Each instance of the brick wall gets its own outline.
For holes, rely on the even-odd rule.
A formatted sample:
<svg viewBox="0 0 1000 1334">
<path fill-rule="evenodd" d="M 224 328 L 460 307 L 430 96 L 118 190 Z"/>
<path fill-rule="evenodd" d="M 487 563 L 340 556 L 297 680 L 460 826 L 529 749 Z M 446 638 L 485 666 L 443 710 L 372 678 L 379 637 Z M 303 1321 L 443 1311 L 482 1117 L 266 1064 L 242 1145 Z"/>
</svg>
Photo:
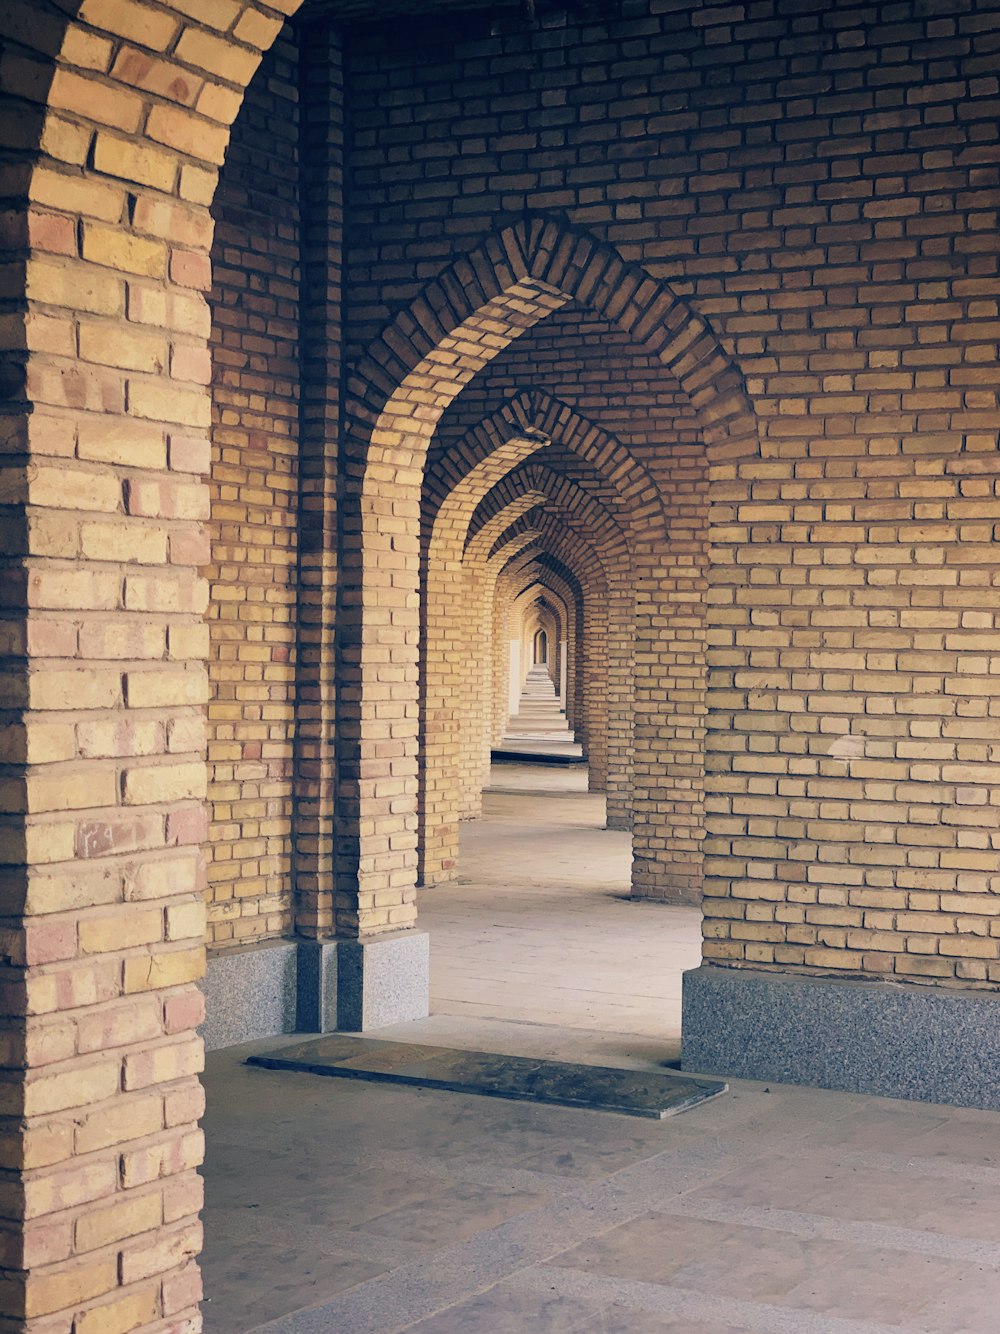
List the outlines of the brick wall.
<svg viewBox="0 0 1000 1334">
<path fill-rule="evenodd" d="M 213 405 L 210 533 L 213 553 L 205 572 L 210 584 L 209 837 L 207 846 L 210 944 L 241 944 L 286 933 L 292 924 L 292 791 L 297 579 L 297 478 L 300 384 L 299 342 L 300 264 L 298 57 L 296 37 L 286 33 L 275 43 L 249 89 L 235 126 L 214 204 L 212 316 Z"/>
<path fill-rule="evenodd" d="M 888 4 L 805 15 L 792 7 L 628 4 L 611 24 L 550 14 L 535 31 L 494 35 L 471 19 L 456 36 L 427 24 L 394 42 L 358 37 L 350 67 L 354 123 L 350 345 L 359 354 L 380 326 L 502 218 L 527 209 L 563 214 L 690 300 L 741 373 L 755 411 L 760 458 L 721 446 L 703 429 L 714 460 L 708 833 L 708 958 L 723 963 L 859 971 L 921 979 L 997 981 L 1000 938 L 992 903 L 995 805 L 992 635 L 997 412 L 992 380 L 996 352 L 997 186 L 995 36 L 1000 18 L 996 4 L 941 12 Z M 700 588 L 689 547 L 675 563 L 694 647 Z M 698 729 L 677 718 L 672 730 L 700 750 Z M 583 336 L 564 351 L 567 365 L 588 355 Z M 674 583 L 669 564 L 653 578 Z"/>
<path fill-rule="evenodd" d="M 698 436 L 711 475 L 705 956 L 716 962 L 994 987 L 1000 979 L 995 869 L 997 402 L 997 3 L 818 9 L 627 0 L 613 21 L 543 12 L 539 27 L 492 35 L 493 15 L 350 36 L 350 406 L 344 433 L 338 723 L 338 926 L 376 931 L 414 921 L 420 476 L 436 423 L 459 391 L 552 312 L 586 306 L 644 351 L 660 392 L 685 395 L 697 427 L 647 442 L 652 456 L 680 459 L 693 490 L 677 548 L 647 552 L 649 587 L 670 595 L 637 619 L 637 634 L 666 657 L 636 675 L 635 798 L 671 829 L 698 775 L 656 770 L 657 754 L 698 753 Z M 74 23 L 57 7 L 7 6 L 1 23 L 15 41 L 5 71 L 18 134 L 4 152 L 2 237 L 11 257 L 1 331 L 14 410 L 3 418 L 6 583 L 2 851 L 8 900 L 3 991 L 4 1167 L 13 1185 L 8 1232 L 15 1246 L 0 1310 L 17 1327 L 135 1328 L 197 1321 L 199 978 L 205 925 L 197 850 L 203 841 L 206 551 L 210 268 L 208 207 L 242 92 L 295 1 L 204 7 L 95 3 Z M 332 924 L 328 847 L 307 833 L 295 851 L 328 869 L 308 884 L 310 927 Z M 321 607 L 331 607 L 331 537 L 325 517 L 309 557 Z M 552 529 L 522 558 L 573 582 Z M 316 742 L 316 829 L 333 790 L 330 745 Z M 338 439 L 338 396 L 316 392 L 317 439 Z M 689 675 L 691 698 L 664 712 L 653 683 Z M 328 637 L 316 635 L 313 681 L 334 680 Z M 324 516 L 332 487 L 318 447 L 310 459 Z M 581 326 L 565 363 L 584 360 L 597 330 Z M 327 99 L 328 157 L 336 168 L 339 123 Z M 329 318 L 323 355 L 339 362 L 339 319 Z M 330 698 L 316 687 L 316 728 L 331 719 Z M 336 313 L 339 277 L 321 292 Z"/>
<path fill-rule="evenodd" d="M 0 1322 L 9 1329 L 97 1331 L 197 1327 L 202 1092 L 198 1084 L 206 907 L 199 849 L 205 838 L 206 585 L 198 570 L 206 563 L 211 364 L 208 346 L 211 221 L 207 209 L 240 93 L 281 24 L 251 5 L 233 4 L 225 41 L 165 6 L 87 5 L 90 24 L 38 6 L 7 6 L 0 21 L 5 43 L 3 242 L 13 263 L 0 326 L 12 369 L 13 410 L 3 418 L 5 533 L 9 564 L 3 651 L 12 657 L 9 695 L 19 717 L 5 717 L 1 856 L 5 889 L 0 1134 L 6 1190 Z"/>
</svg>

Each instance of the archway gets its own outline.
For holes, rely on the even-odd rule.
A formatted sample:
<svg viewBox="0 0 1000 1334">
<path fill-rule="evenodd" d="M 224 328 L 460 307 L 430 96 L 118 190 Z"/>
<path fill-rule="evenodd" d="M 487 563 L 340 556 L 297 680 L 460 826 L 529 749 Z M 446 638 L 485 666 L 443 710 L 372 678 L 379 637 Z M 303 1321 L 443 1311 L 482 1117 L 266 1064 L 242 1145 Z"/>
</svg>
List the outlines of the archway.
<svg viewBox="0 0 1000 1334">
<path fill-rule="evenodd" d="M 26 557 L 30 571 L 12 618 L 29 627 L 30 652 L 14 652 L 11 695 L 32 705 L 25 727 L 59 728 L 67 712 L 83 712 L 95 735 L 123 710 L 147 740 L 114 757 L 64 739 L 50 752 L 30 748 L 31 810 L 15 811 L 19 862 L 44 872 L 67 930 L 86 920 L 87 960 L 54 962 L 70 978 L 89 969 L 120 978 L 121 995 L 81 991 L 80 1018 L 89 1004 L 148 1012 L 142 1038 L 126 1033 L 103 1066 L 92 1053 L 66 1055 L 64 1071 L 87 1093 L 86 1109 L 50 1108 L 68 1123 L 123 1124 L 143 1097 L 141 1075 L 122 1075 L 155 1053 L 156 1071 L 170 1070 L 175 1121 L 149 1130 L 170 1164 L 178 1209 L 163 1230 L 161 1271 L 176 1277 L 177 1319 L 193 1306 L 197 1151 L 198 979 L 203 966 L 203 902 L 197 850 L 204 836 L 205 745 L 198 720 L 205 695 L 202 562 L 208 400 L 205 303 L 211 225 L 207 207 L 241 92 L 294 2 L 261 9 L 233 0 L 222 32 L 165 6 L 113 3 L 90 8 L 93 24 L 35 11 L 16 35 L 34 53 L 20 95 L 36 108 L 24 123 L 33 129 L 15 165 L 31 201 L 13 221 L 26 271 L 24 301 L 45 320 L 5 324 L 34 411 L 9 418 L 4 433 L 33 466 L 13 465 L 35 514 L 57 520 L 31 529 Z M 300 933 L 394 929 L 411 923 L 412 848 L 405 846 L 414 796 L 407 729 L 375 695 L 397 668 L 407 689 L 415 689 L 411 553 L 388 536 L 392 514 L 368 512 L 361 527 L 384 538 L 385 602 L 403 614 L 372 638 L 350 576 L 343 586 L 344 773 L 338 899 L 330 870 L 300 877 L 297 923 Z M 507 304 L 525 295 L 534 314 L 552 307 L 560 268 L 578 267 L 574 292 L 621 305 L 632 326 L 671 324 L 660 350 L 695 376 L 699 363 L 713 373 L 698 331 L 673 299 L 657 305 L 655 287 L 569 229 L 536 219 L 516 225 L 485 246 L 507 324 L 518 319 Z M 468 294 L 479 281 L 458 266 L 434 288 L 444 302 L 416 307 L 417 324 L 431 329 L 442 311 L 445 339 L 470 320 L 450 351 L 464 356 L 464 334 L 474 329 L 479 350 L 490 345 L 490 293 L 481 292 L 467 311 L 448 314 L 453 278 Z M 386 432 L 360 489 L 367 503 L 396 492 L 404 525 L 413 517 Z M 371 425 L 403 381 L 376 354 L 362 370 L 362 419 L 385 388 Z M 330 538 L 323 506 L 307 568 L 323 586 L 314 605 L 329 619 Z M 700 397 L 725 452 L 735 439 L 722 378 Z M 89 525 L 71 562 L 45 539 L 69 514 Z M 73 765 L 78 816 L 43 781 L 49 763 Z M 323 697 L 312 720 L 326 752 L 309 782 L 329 792 L 329 698 Z M 79 316 L 84 356 L 42 335 Z M 53 627 L 67 605 L 80 614 L 72 642 Z M 108 1301 L 119 1281 L 114 1274 L 83 1303 L 88 1309 Z M 106 1165 L 117 1161 L 124 1130 L 94 1151 Z M 381 800 L 388 803 L 378 836 L 361 828 Z M 329 674 L 328 640 L 312 661 L 318 682 Z M 381 681 L 371 659 L 376 640 L 391 662 Z M 329 840 L 310 852 L 314 869 L 329 863 Z M 423 390 L 411 379 L 409 405 L 423 414 Z M 23 1093 L 36 1079 L 22 1064 L 15 1078 Z M 10 1311 L 18 1319 L 25 1303 L 19 1289 Z M 54 1021 L 36 1016 L 29 1023 L 38 1033 Z M 315 495 L 330 482 L 318 464 Z M 323 826 L 325 794 L 312 815 Z M 353 679 L 374 689 L 352 695 Z M 405 320 L 382 343 L 390 349 Z M 154 632 L 136 633 L 142 617 Z M 383 760 L 392 778 L 374 771 Z"/>
<path fill-rule="evenodd" d="M 392 603 L 384 629 L 369 638 L 374 653 L 366 654 L 364 632 L 354 635 L 341 661 L 343 671 L 359 673 L 358 701 L 379 695 L 378 641 L 391 642 L 386 660 L 395 698 L 385 706 L 393 715 L 406 692 L 397 677 L 417 667 L 417 613 L 405 590 L 417 588 L 418 561 L 399 551 L 391 530 L 401 522 L 416 529 L 423 461 L 435 426 L 448 404 L 503 347 L 571 298 L 584 299 L 609 312 L 620 326 L 651 348 L 687 390 L 711 435 L 733 451 L 749 448 L 744 429 L 750 424 L 739 382 L 704 325 L 667 291 L 593 240 L 547 220 L 533 218 L 511 224 L 428 289 L 360 365 L 358 383 L 365 389 L 353 405 L 353 449 L 365 469 L 345 503 L 357 509 L 362 548 L 346 571 L 342 589 L 362 628 L 365 614 L 357 609 L 364 586 L 370 598 Z M 411 721 L 395 717 L 379 728 L 377 703 L 362 709 L 355 731 L 360 740 L 349 758 L 358 775 L 366 766 L 385 772 L 384 785 L 413 784 L 419 739 Z M 399 826 L 350 845 L 358 852 L 359 884 L 393 901 L 407 874 L 386 875 L 387 836 L 401 844 L 418 840 L 417 820 L 401 816 Z M 445 820 L 435 836 L 434 864 L 445 874 L 453 867 L 457 824 Z M 441 735 L 456 734 L 461 722 L 456 710 L 444 705 L 434 722 Z M 360 783 L 357 799 L 379 810 L 379 784 Z M 643 889 L 655 877 L 659 854 L 647 858 L 636 882 Z M 683 878 L 686 892 L 697 892 L 697 852 Z M 685 773 L 675 800 L 690 807 L 693 787 Z M 696 734 L 704 723 L 694 719 L 672 724 L 675 730 Z M 659 646 L 657 671 L 668 670 L 672 648 Z M 364 734 L 385 736 L 385 745 L 365 749 Z M 655 798 L 649 784 L 649 807 L 671 805 Z M 686 707 L 703 710 L 702 700 L 689 699 Z M 411 497 L 407 502 L 398 494 L 401 480 Z M 383 521 L 389 505 L 393 519 L 388 532 Z M 650 731 L 649 741 L 660 741 L 658 725 Z M 476 272 L 475 287 L 468 289 L 469 273 Z"/>
<path fill-rule="evenodd" d="M 475 627 L 486 614 L 487 589 L 478 574 L 487 496 L 490 516 L 507 505 L 511 520 L 519 517 L 515 505 L 531 507 L 535 493 L 576 505 L 586 495 L 612 512 L 634 552 L 661 552 L 667 537 L 666 519 L 656 482 L 644 465 L 610 434 L 542 389 L 521 389 L 510 394 L 497 409 L 454 438 L 434 439 L 422 486 L 421 527 L 421 763 L 418 769 L 420 878 L 425 884 L 448 875 L 455 856 L 458 820 L 476 812 L 480 807 L 479 778 L 482 768 L 477 719 L 486 712 L 487 679 L 475 665 L 484 660 Z M 631 747 L 632 628 L 609 640 L 609 650 L 623 659 L 616 669 L 622 682 L 614 709 L 622 720 L 622 755 Z M 615 778 L 608 811 L 615 828 L 630 822 L 631 775 L 625 781 Z M 579 460 L 571 478 L 560 478 L 546 461 L 555 456 Z M 426 856 L 423 832 L 430 827 L 438 856 Z M 456 698 L 469 702 L 467 710 L 456 706 Z M 452 794 L 462 790 L 457 810 Z"/>
</svg>

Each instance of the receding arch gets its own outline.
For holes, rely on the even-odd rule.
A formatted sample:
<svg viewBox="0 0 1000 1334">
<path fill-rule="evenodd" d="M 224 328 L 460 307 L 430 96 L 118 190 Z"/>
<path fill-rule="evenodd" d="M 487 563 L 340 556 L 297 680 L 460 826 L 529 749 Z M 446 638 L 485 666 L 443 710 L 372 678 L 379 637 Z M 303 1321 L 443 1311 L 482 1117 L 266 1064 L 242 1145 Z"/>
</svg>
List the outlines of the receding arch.
<svg viewBox="0 0 1000 1334">
<path fill-rule="evenodd" d="M 658 486 L 643 462 L 613 436 L 577 410 L 541 389 L 520 389 L 511 394 L 497 410 L 471 428 L 459 441 L 452 443 L 424 484 L 425 514 L 434 518 L 455 497 L 465 494 L 466 479 L 488 475 L 480 470 L 489 459 L 510 460 L 508 467 L 491 470 L 489 486 L 482 491 L 483 496 L 506 472 L 530 459 L 537 452 L 556 443 L 580 457 L 608 480 L 628 509 L 634 529 L 662 539 L 669 526 Z"/>
<path fill-rule="evenodd" d="M 726 357 L 706 322 L 666 286 L 595 238 L 554 218 L 529 214 L 505 224 L 431 282 L 370 347 L 349 379 L 349 467 L 344 499 L 348 525 L 360 529 L 360 550 L 348 554 L 341 575 L 341 639 L 339 666 L 342 679 L 357 682 L 345 691 L 344 795 L 346 820 L 337 844 L 345 850 L 344 870 L 358 881 L 361 911 L 399 908 L 399 894 L 409 895 L 407 879 L 416 875 L 416 857 L 399 860 L 395 852 L 417 842 L 418 722 L 403 698 L 418 676 L 419 568 L 405 533 L 418 534 L 424 458 L 440 415 L 478 371 L 522 333 L 571 299 L 586 303 L 613 321 L 670 372 L 688 395 L 712 455 L 720 462 L 757 453 L 753 416 L 738 372 Z M 456 830 L 443 824 L 438 840 L 442 873 L 453 867 Z M 458 717 L 444 705 L 433 724 L 442 734 L 455 731 Z M 365 611 L 363 593 L 380 607 L 376 625 Z M 356 820 L 363 808 L 379 816 L 363 820 L 364 834 Z M 401 796 L 413 798 L 409 811 Z M 391 814 L 385 796 L 393 793 Z"/>
<path fill-rule="evenodd" d="M 621 587 L 621 562 L 592 544 L 587 533 L 569 526 L 563 513 L 534 515 L 535 541 L 510 562 L 496 583 L 501 619 L 505 614 L 505 591 L 513 587 L 518 597 L 532 578 L 546 579 L 552 570 L 573 590 L 572 599 L 576 608 L 575 649 L 576 668 L 574 722 L 590 765 L 590 786 L 595 790 L 605 791 L 608 785 L 609 735 L 609 675 L 616 670 L 606 651 L 610 624 L 621 625 L 623 618 L 620 596 L 612 596 L 612 590 Z M 511 535 L 515 541 L 524 521 L 512 524 Z"/>
<path fill-rule="evenodd" d="M 568 405 L 543 390 L 519 389 L 440 453 L 423 478 L 421 510 L 421 613 L 420 710 L 422 747 L 418 769 L 418 877 L 423 884 L 448 875 L 454 862 L 458 821 L 480 813 L 484 742 L 480 742 L 478 718 L 488 713 L 487 683 L 475 668 L 484 633 L 474 628 L 469 639 L 468 620 L 484 624 L 489 615 L 471 540 L 494 497 L 523 493 L 523 478 L 530 477 L 553 498 L 560 489 L 578 507 L 586 486 L 579 477 L 561 480 L 543 460 L 556 444 L 592 471 L 600 497 L 589 497 L 600 508 L 611 510 L 633 549 L 652 551 L 663 542 L 667 528 L 660 492 L 648 469 L 615 438 Z M 610 807 L 615 824 L 625 824 L 629 781 L 623 776 L 616 780 Z M 456 679 L 463 674 L 461 664 L 467 665 L 460 694 L 470 701 L 471 727 L 455 708 Z M 619 692 L 618 715 L 631 703 L 624 688 Z M 617 748 L 624 756 L 631 743 L 622 740 Z"/>
<path fill-rule="evenodd" d="M 443 531 L 435 521 L 423 580 L 421 685 L 422 761 L 418 773 L 418 878 L 425 886 L 448 876 L 457 852 L 458 824 L 480 811 L 492 685 L 481 669 L 489 659 L 491 584 L 487 576 L 485 537 L 502 535 L 501 514 L 507 526 L 538 511 L 560 512 L 562 525 L 597 544 L 608 567 L 628 561 L 628 544 L 615 518 L 574 482 L 536 466 L 527 475 L 514 468 L 485 495 L 475 512 L 476 531 L 462 549 L 462 533 L 469 529 L 469 501 L 483 486 L 475 471 L 454 506 L 449 496 L 438 513 L 448 519 Z M 611 642 L 620 643 L 624 637 L 620 590 L 625 577 L 618 575 L 611 604 L 599 613 L 615 622 Z M 606 671 L 615 679 L 616 729 L 623 730 L 626 689 L 620 662 L 614 657 Z M 595 784 L 606 784 L 606 764 L 598 763 L 592 769 Z M 625 779 L 615 779 L 615 793 L 627 786 Z"/>
<path fill-rule="evenodd" d="M 577 533 L 598 551 L 606 576 L 607 603 L 600 613 L 606 620 L 605 650 L 597 667 L 602 686 L 594 705 L 595 712 L 607 715 L 600 728 L 607 739 L 600 749 L 607 757 L 606 763 L 592 766 L 592 785 L 608 792 L 608 819 L 612 827 L 629 827 L 631 810 L 632 686 L 635 599 L 629 543 L 620 525 L 628 517 L 608 510 L 574 480 L 531 461 L 510 473 L 485 497 L 472 521 L 482 525 L 468 544 L 471 549 L 483 533 L 492 532 L 497 515 L 508 515 L 510 520 L 497 540 L 498 548 L 527 529 L 555 540 Z M 517 512 L 518 496 L 544 493 L 545 503 L 520 516 Z M 473 774 L 481 772 L 481 763 L 475 756 L 468 770 Z M 484 624 L 490 620 L 490 613 L 483 612 Z M 475 706 L 486 708 L 477 695 Z"/>
<path fill-rule="evenodd" d="M 567 643 L 568 663 L 572 668 L 567 677 L 566 716 L 586 752 L 589 732 L 585 688 L 583 644 L 585 632 L 586 584 L 557 557 L 547 553 L 538 534 L 533 545 L 512 555 L 497 582 L 493 611 L 495 674 L 498 685 L 493 722 L 493 737 L 498 743 L 506 727 L 510 657 L 505 648 L 517 617 L 517 607 L 520 602 L 540 593 L 553 598 L 563 609 L 565 638 Z M 513 538 L 509 545 L 512 552 L 521 539 Z"/>
<path fill-rule="evenodd" d="M 427 426 L 468 380 L 513 338 L 571 299 L 582 302 L 612 321 L 671 372 L 691 402 L 715 463 L 754 457 L 760 452 L 755 419 L 739 370 L 726 355 L 710 326 L 689 304 L 638 265 L 623 259 L 613 246 L 563 220 L 529 212 L 505 224 L 428 284 L 421 296 L 395 318 L 361 360 L 350 380 L 351 408 L 366 467 L 378 481 L 389 452 L 402 467 L 419 466 L 419 452 L 429 438 Z M 402 412 L 391 410 L 380 430 L 380 416 L 392 402 L 410 404 L 421 423 L 401 432 Z M 434 368 L 447 368 L 448 388 L 434 382 Z M 423 381 L 414 372 L 426 361 Z"/>
</svg>

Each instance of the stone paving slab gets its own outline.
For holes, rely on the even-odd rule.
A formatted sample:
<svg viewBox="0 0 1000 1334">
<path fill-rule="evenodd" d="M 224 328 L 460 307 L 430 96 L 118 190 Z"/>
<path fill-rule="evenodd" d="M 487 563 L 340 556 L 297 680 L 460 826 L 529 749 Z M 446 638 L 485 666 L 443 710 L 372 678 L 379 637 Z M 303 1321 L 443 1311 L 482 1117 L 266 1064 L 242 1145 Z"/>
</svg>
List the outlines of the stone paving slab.
<svg viewBox="0 0 1000 1334">
<path fill-rule="evenodd" d="M 344 1078 L 394 1082 L 492 1097 L 554 1104 L 655 1119 L 675 1115 L 728 1091 L 725 1082 L 676 1074 L 623 1069 L 340 1035 L 333 1035 L 249 1057 L 247 1063 L 265 1068 Z"/>
</svg>

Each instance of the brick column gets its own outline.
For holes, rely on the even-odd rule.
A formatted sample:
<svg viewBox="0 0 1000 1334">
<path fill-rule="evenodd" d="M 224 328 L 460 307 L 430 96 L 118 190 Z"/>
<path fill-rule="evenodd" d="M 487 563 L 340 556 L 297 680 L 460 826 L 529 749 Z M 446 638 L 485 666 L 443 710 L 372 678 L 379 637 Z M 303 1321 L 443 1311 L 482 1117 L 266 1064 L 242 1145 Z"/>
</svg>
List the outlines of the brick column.
<svg viewBox="0 0 1000 1334">
<path fill-rule="evenodd" d="M 14 58 L 5 74 L 25 157 L 4 162 L 2 239 L 16 259 L 0 339 L 12 346 L 10 395 L 16 410 L 1 425 L 4 516 L 3 723 L 0 756 L 0 873 L 4 962 L 0 971 L 0 1161 L 4 1182 L 0 1323 L 11 1330 L 103 1334 L 141 1328 L 198 1329 L 201 1181 L 201 1039 L 205 906 L 200 846 L 206 835 L 206 585 L 198 569 L 207 562 L 209 379 L 210 202 L 239 96 L 282 22 L 249 6 L 234 5 L 226 38 L 191 27 L 177 11 L 139 4 L 87 6 L 106 32 L 58 20 L 59 11 L 36 7 L 22 24 L 15 5 L 0 22 L 17 44 L 40 42 L 36 58 Z M 44 122 L 40 151 L 29 137 Z"/>
<path fill-rule="evenodd" d="M 338 443 L 341 426 L 341 364 L 344 122 L 342 53 L 339 36 L 328 24 L 318 24 L 301 32 L 301 158 L 303 263 L 301 335 L 302 357 L 302 397 L 300 423 L 298 657 L 296 712 L 294 867 L 297 933 L 309 938 L 332 934 L 337 926 L 334 896 L 335 708 L 334 627 L 336 592 Z"/>
<path fill-rule="evenodd" d="M 195 984 L 204 966 L 204 878 L 199 846 L 205 836 L 206 586 L 197 569 L 206 560 L 208 381 L 206 286 L 211 219 L 197 200 L 167 196 L 178 179 L 174 163 L 151 155 L 146 165 L 157 189 L 125 182 L 134 150 L 97 132 L 105 175 L 80 190 L 56 165 L 36 169 L 33 191 L 52 203 L 23 213 L 16 242 L 27 248 L 27 369 L 23 382 L 33 413 L 5 419 L 6 497 L 14 503 L 4 583 L 12 616 L 3 635 L 9 665 L 3 777 L 5 923 L 2 1163 L 9 1176 L 7 1279 L 0 1293 L 0 1310 L 32 1329 L 50 1313 L 69 1311 L 79 1331 L 126 1329 L 161 1318 L 194 1319 L 200 1284 L 192 1261 L 200 1246 L 200 1091 L 202 998 Z M 133 198 L 128 228 L 107 225 L 126 209 L 126 187 Z"/>
</svg>

